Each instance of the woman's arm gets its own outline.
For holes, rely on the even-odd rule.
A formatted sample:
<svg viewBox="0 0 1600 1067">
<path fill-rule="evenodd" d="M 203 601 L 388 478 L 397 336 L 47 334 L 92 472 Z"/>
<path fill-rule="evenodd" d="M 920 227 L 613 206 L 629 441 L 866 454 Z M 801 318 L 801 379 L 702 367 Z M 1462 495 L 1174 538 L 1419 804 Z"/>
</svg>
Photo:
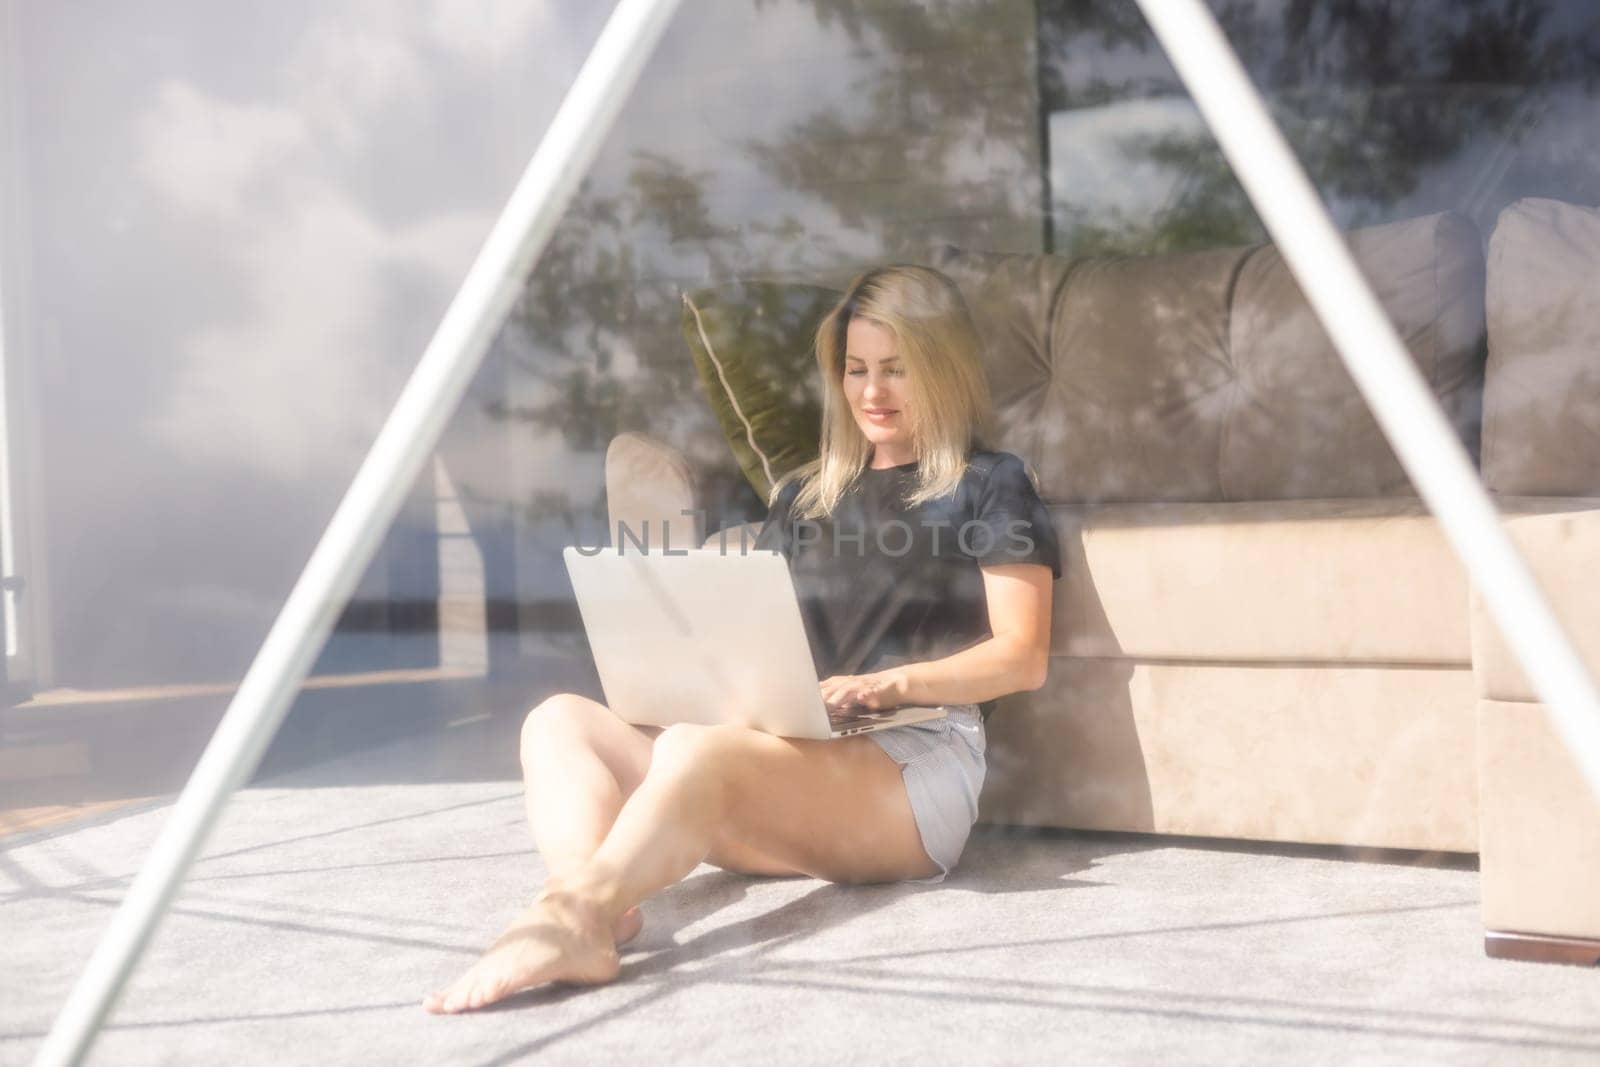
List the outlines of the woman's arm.
<svg viewBox="0 0 1600 1067">
<path fill-rule="evenodd" d="M 981 702 L 1019 691 L 1039 689 L 1045 681 L 1049 658 L 1053 578 L 1050 567 L 1035 563 L 1014 563 L 981 567 L 992 637 L 961 651 L 936 660 L 904 665 L 867 675 L 830 677 L 822 682 L 823 699 L 831 705 L 860 702 L 872 707 L 888 707 L 900 704 L 940 705 Z"/>
</svg>

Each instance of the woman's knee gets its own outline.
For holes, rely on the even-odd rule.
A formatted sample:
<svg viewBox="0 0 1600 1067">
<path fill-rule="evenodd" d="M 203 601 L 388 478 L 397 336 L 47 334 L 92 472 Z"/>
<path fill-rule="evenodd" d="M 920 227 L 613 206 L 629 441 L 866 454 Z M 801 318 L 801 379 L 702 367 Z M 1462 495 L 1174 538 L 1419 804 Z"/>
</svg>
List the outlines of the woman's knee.
<svg viewBox="0 0 1600 1067">
<path fill-rule="evenodd" d="M 581 742 L 586 735 L 587 720 L 593 714 L 592 701 L 573 693 L 558 693 L 547 698 L 528 712 L 522 725 L 520 740 L 521 755 L 525 764 L 530 754 L 550 751 L 553 746 Z"/>
</svg>

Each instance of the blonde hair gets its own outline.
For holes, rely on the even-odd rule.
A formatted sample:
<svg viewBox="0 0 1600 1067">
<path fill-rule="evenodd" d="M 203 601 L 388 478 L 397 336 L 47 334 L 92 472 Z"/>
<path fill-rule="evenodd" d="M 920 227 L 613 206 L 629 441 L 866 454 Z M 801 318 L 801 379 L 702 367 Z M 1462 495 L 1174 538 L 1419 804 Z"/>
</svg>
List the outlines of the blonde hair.
<svg viewBox="0 0 1600 1067">
<path fill-rule="evenodd" d="M 769 507 L 786 484 L 799 479 L 801 486 L 790 512 L 793 517 L 813 519 L 829 516 L 869 462 L 873 446 L 859 428 L 843 389 L 847 329 L 856 316 L 889 330 L 907 374 L 912 445 L 919 462 L 919 482 L 904 502 L 908 508 L 953 492 L 967 468 L 969 451 L 986 448 L 993 435 L 993 405 L 981 358 L 981 344 L 970 313 L 955 283 L 939 271 L 918 265 L 890 265 L 866 271 L 851 282 L 841 300 L 821 323 L 815 338 L 815 357 L 824 388 L 819 457 L 779 478 L 768 498 Z"/>
</svg>

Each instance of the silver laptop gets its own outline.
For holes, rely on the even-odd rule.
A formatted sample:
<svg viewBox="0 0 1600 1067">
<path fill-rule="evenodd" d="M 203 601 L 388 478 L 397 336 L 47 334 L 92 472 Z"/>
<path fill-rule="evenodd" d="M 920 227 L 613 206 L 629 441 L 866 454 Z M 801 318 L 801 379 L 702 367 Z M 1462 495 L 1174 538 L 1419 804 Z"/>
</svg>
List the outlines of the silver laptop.
<svg viewBox="0 0 1600 1067">
<path fill-rule="evenodd" d="M 644 551 L 606 547 L 584 554 L 571 545 L 563 553 L 609 708 L 629 724 L 665 726 L 677 723 L 736 724 L 791 738 L 828 739 L 945 716 L 943 707 L 908 706 L 876 711 L 859 705 L 830 713 L 823 700 L 786 559 L 774 549 Z"/>
</svg>

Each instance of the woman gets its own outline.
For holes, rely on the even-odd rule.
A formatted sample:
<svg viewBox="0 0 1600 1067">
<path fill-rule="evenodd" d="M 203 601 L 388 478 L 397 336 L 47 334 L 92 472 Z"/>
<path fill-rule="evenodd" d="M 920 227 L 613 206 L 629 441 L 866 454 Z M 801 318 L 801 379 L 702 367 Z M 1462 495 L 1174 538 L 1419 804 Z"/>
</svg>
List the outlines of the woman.
<svg viewBox="0 0 1600 1067">
<path fill-rule="evenodd" d="M 1059 549 L 1047 515 L 1018 457 L 984 449 L 993 415 L 972 321 L 954 283 L 931 268 L 891 265 L 859 276 L 819 329 L 814 348 L 825 389 L 821 457 L 775 485 L 758 542 L 781 550 L 789 561 L 828 708 L 941 705 L 949 717 L 826 741 L 787 739 L 736 726 L 675 725 L 664 730 L 628 725 L 597 702 L 572 694 L 554 695 L 528 714 L 521 737 L 528 819 L 550 875 L 541 894 L 464 977 L 423 1003 L 433 1013 L 475 1009 L 543 982 L 602 983 L 619 973 L 618 949 L 643 926 L 638 904 L 705 863 L 751 875 L 802 875 L 839 883 L 942 880 L 957 861 L 974 820 L 984 771 L 984 727 L 976 703 L 1043 685 L 1048 657 L 1052 579 L 1060 574 Z"/>
</svg>

